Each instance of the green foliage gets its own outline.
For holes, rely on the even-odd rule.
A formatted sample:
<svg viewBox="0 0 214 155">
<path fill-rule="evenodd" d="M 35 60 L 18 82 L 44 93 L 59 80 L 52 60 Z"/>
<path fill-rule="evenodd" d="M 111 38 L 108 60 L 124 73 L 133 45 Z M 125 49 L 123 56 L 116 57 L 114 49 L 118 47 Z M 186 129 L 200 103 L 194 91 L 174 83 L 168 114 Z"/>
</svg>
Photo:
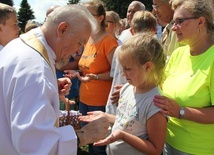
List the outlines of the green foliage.
<svg viewBox="0 0 214 155">
<path fill-rule="evenodd" d="M 0 3 L 2 3 L 12 6 L 14 5 L 13 0 L 0 0 Z"/>
<path fill-rule="evenodd" d="M 35 19 L 34 12 L 31 8 L 31 7 L 28 2 L 27 0 L 22 0 L 21 5 L 20 3 L 20 8 L 18 12 L 18 17 L 19 25 L 21 29 L 22 32 L 24 32 L 24 29 L 26 24 L 28 20 Z"/>
<path fill-rule="evenodd" d="M 81 0 L 69 0 L 67 4 L 78 4 L 80 1 Z"/>
<path fill-rule="evenodd" d="M 120 15 L 121 18 L 125 18 L 126 17 L 126 13 L 129 5 L 133 0 L 103 0 L 103 1 L 106 5 L 107 10 L 112 10 L 116 12 Z M 150 11 L 152 10 L 152 0 L 138 0 L 140 1 L 145 5 L 147 10 Z"/>
</svg>

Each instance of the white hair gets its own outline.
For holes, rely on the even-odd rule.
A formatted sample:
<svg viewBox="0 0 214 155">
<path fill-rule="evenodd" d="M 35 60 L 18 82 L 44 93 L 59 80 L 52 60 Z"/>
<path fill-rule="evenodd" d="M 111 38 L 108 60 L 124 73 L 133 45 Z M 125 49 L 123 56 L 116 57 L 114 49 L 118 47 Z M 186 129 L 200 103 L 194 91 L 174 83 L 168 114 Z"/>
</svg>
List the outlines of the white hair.
<svg viewBox="0 0 214 155">
<path fill-rule="evenodd" d="M 129 6 L 132 5 L 139 5 L 141 9 L 141 10 L 138 11 L 145 11 L 146 9 L 145 5 L 141 2 L 139 1 L 132 1 Z"/>
<path fill-rule="evenodd" d="M 98 28 L 96 19 L 91 15 L 91 14 L 85 7 L 78 4 L 69 4 L 71 5 L 67 5 L 55 8 L 54 11 L 49 14 L 46 19 L 47 23 L 50 23 L 50 21 L 54 22 L 55 24 L 59 24 L 62 22 L 66 22 L 71 25 L 73 26 L 71 27 L 77 27 L 77 31 L 80 27 L 85 27 L 89 24 L 91 25 L 92 33 L 96 33 Z M 74 28 L 73 32 L 75 30 Z"/>
</svg>

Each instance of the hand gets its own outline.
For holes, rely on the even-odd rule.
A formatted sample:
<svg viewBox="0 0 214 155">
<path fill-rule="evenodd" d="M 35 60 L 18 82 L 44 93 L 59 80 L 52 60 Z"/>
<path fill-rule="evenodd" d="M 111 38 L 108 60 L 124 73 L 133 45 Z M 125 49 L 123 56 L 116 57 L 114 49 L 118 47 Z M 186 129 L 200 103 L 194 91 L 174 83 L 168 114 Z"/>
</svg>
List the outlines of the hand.
<svg viewBox="0 0 214 155">
<path fill-rule="evenodd" d="M 59 96 L 65 96 L 69 94 L 70 88 L 72 84 L 70 79 L 65 77 L 63 78 L 59 78 L 57 82 L 58 82 L 58 88 Z"/>
<path fill-rule="evenodd" d="M 64 76 L 69 78 L 72 79 L 76 77 L 78 77 L 76 76 L 80 73 L 74 70 L 65 70 L 64 73 L 65 73 Z"/>
<path fill-rule="evenodd" d="M 120 130 L 116 130 L 112 133 L 106 138 L 102 140 L 98 141 L 94 143 L 94 146 L 102 146 L 107 145 L 116 141 L 120 139 L 122 139 L 123 133 L 124 132 Z"/>
<path fill-rule="evenodd" d="M 104 117 L 99 117 L 101 118 L 96 119 L 93 121 L 89 123 L 83 127 L 82 126 L 81 131 L 84 133 L 82 134 L 78 132 L 77 131 L 78 136 L 80 139 L 80 145 L 78 146 L 82 146 L 88 144 L 93 143 L 100 140 L 105 138 L 108 132 L 109 124 L 108 120 Z"/>
<path fill-rule="evenodd" d="M 114 91 L 111 95 L 110 99 L 113 105 L 114 104 L 116 103 L 117 105 L 120 97 L 120 89 L 121 89 L 123 85 L 117 85 L 115 86 L 114 87 L 116 91 Z"/>
<path fill-rule="evenodd" d="M 76 104 L 76 102 L 71 100 L 70 100 L 63 95 L 59 95 L 60 100 L 64 103 L 68 105 L 75 104 Z"/>
<path fill-rule="evenodd" d="M 89 73 L 91 74 L 87 74 L 84 76 L 77 75 L 78 79 L 82 82 L 88 82 L 92 80 L 95 80 L 96 76 L 95 74 Z"/>
<path fill-rule="evenodd" d="M 106 118 L 105 113 L 101 111 L 94 111 L 92 112 L 88 112 L 87 115 L 83 116 L 79 116 L 79 120 L 85 122 L 90 122 L 99 118 L 104 117 Z"/>
<path fill-rule="evenodd" d="M 170 116 L 179 118 L 180 116 L 180 105 L 178 105 L 178 104 L 175 100 L 168 98 L 164 96 L 162 96 L 156 95 L 153 100 L 155 105 L 160 108 L 162 109 L 161 112 L 166 115 L 169 115 Z"/>
</svg>

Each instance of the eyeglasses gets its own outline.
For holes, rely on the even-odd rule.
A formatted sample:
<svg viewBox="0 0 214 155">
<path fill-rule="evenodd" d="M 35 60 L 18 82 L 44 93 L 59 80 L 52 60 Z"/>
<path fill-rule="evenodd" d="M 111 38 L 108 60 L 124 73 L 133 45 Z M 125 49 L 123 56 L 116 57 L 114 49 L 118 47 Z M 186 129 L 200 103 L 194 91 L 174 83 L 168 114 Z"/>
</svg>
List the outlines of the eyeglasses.
<svg viewBox="0 0 214 155">
<path fill-rule="evenodd" d="M 186 18 L 179 18 L 175 20 L 172 21 L 172 24 L 178 26 L 180 26 L 184 21 L 193 19 L 197 19 L 200 17 L 188 17 Z"/>
<path fill-rule="evenodd" d="M 159 3 L 161 4 L 156 5 L 158 4 L 152 5 L 153 10 L 157 11 L 158 8 L 163 4 L 165 3 Z"/>
</svg>

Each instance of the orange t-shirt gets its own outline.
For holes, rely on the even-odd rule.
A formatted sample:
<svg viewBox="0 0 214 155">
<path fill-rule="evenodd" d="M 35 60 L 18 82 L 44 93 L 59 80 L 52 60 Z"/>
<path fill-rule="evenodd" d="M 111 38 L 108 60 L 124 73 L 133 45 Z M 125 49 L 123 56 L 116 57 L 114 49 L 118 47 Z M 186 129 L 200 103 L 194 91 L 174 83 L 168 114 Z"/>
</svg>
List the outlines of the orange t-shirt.
<svg viewBox="0 0 214 155">
<path fill-rule="evenodd" d="M 107 59 L 107 56 L 113 48 L 117 47 L 118 45 L 117 40 L 109 34 L 107 34 L 104 38 L 95 44 L 91 44 L 87 43 L 84 48 L 84 50 L 80 60 L 79 61 L 79 68 L 83 73 L 83 75 L 91 73 L 95 74 L 99 74 L 103 73 L 108 72 L 110 71 L 111 63 L 110 65 Z M 108 96 L 111 86 L 112 81 L 111 80 L 107 81 L 101 80 L 92 80 L 88 82 L 82 82 L 80 86 L 80 101 L 88 105 L 93 106 L 105 106 L 107 101 Z"/>
</svg>

